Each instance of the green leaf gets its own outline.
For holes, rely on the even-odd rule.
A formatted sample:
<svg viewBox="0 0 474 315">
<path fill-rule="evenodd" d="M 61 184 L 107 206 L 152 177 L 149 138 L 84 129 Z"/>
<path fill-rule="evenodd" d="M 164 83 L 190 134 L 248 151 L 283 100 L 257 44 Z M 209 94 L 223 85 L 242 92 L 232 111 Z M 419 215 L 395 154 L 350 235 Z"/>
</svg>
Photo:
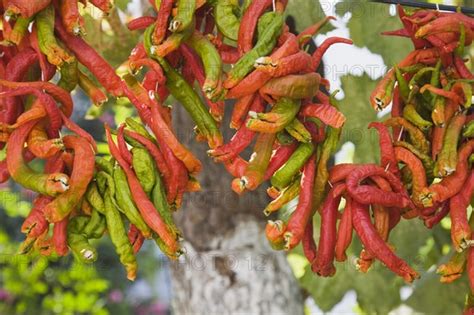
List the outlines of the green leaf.
<svg viewBox="0 0 474 315">
<path fill-rule="evenodd" d="M 320 3 L 316 1 L 298 0 L 293 0 L 288 2 L 287 9 L 286 7 L 285 13 L 287 17 L 292 16 L 295 23 L 295 28 L 298 33 L 302 31 L 306 28 L 326 17 Z M 334 28 L 328 23 L 323 29 L 320 33 L 324 33 L 329 31 Z"/>
<path fill-rule="evenodd" d="M 371 91 L 375 86 L 376 82 L 372 80 L 365 74 L 361 77 L 357 77 L 349 75 L 341 77 L 342 85 L 345 95 L 344 99 L 340 101 L 340 109 L 347 119 L 342 133 L 340 145 L 348 141 L 354 143 L 355 147 L 354 163 L 370 163 L 377 162 L 379 154 L 378 145 L 378 137 L 375 130 L 366 128 L 371 121 L 377 121 L 377 114 L 370 106 L 368 101 Z"/>
<path fill-rule="evenodd" d="M 325 278 L 319 277 L 312 272 L 309 264 L 305 269 L 305 275 L 299 280 L 300 284 L 313 298 L 320 309 L 325 312 L 330 311 L 337 303 L 341 301 L 347 291 L 352 288 L 351 280 L 350 280 L 352 272 L 340 267 L 335 276 L 330 278 Z M 355 267 L 353 271 L 355 272 Z"/>
<path fill-rule="evenodd" d="M 434 271 L 423 275 L 422 279 L 415 282 L 415 290 L 405 303 L 416 311 L 422 312 L 425 314 L 461 314 L 464 306 L 465 293 L 470 291 L 469 290 L 468 282 L 465 276 L 450 284 L 440 283 L 438 276 Z"/>
<path fill-rule="evenodd" d="M 391 66 L 399 61 L 407 55 L 413 48 L 410 40 L 406 38 L 395 37 L 391 36 L 382 36 L 380 32 L 394 30 L 404 27 L 397 16 L 391 16 L 389 12 L 389 6 L 385 4 L 378 4 L 371 2 L 344 0 L 346 1 L 336 4 L 336 13 L 341 16 L 350 11 L 352 16 L 348 24 L 350 32 L 350 36 L 356 46 L 361 47 L 366 47 L 373 53 L 381 54 L 387 66 Z"/>
<path fill-rule="evenodd" d="M 126 11 L 129 0 L 115 0 L 115 2 L 114 2 L 116 7 L 122 11 Z"/>
</svg>

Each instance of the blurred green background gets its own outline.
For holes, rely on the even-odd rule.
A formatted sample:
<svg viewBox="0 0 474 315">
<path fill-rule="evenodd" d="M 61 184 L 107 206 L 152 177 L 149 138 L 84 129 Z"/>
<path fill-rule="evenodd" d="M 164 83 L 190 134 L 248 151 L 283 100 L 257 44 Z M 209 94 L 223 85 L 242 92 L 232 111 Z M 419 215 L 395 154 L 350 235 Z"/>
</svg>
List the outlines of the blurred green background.
<svg viewBox="0 0 474 315">
<path fill-rule="evenodd" d="M 170 293 L 169 264 L 154 246 L 145 246 L 138 257 L 140 268 L 135 284 L 128 281 L 108 239 L 98 241 L 99 261 L 93 266 L 80 265 L 70 256 L 60 259 L 35 256 L 22 256 L 15 254 L 22 237 L 20 227 L 31 206 L 32 193 L 22 190 L 10 181 L 0 187 L 0 314 L 169 314 Z M 400 314 L 419 312 L 434 314 L 461 313 L 468 286 L 464 277 L 449 285 L 441 285 L 435 272 L 436 266 L 448 259 L 450 254 L 449 220 L 445 219 L 442 224 L 428 231 L 419 220 L 404 221 L 395 229 L 390 238 L 398 253 L 422 274 L 422 279 L 409 287 L 377 262 L 367 275 L 356 271 L 354 260 L 362 248 L 356 240 L 350 249 L 348 262 L 337 265 L 337 275 L 332 278 L 317 278 L 311 271 L 299 248 L 288 254 L 288 260 L 306 296 L 307 311 L 336 311 L 385 314 L 394 310 Z M 340 151 L 336 157 L 336 162 L 374 162 L 378 160 L 377 136 L 367 129 L 368 122 L 385 119 L 370 108 L 368 98 L 385 66 L 390 66 L 405 56 L 413 48 L 407 39 L 381 37 L 379 32 L 401 28 L 401 24 L 392 6 L 361 1 L 332 1 L 319 3 L 312 0 L 289 0 L 287 14 L 294 19 L 295 30 L 301 30 L 329 14 L 337 15 L 338 19 L 332 26 L 325 27 L 315 40 L 318 44 L 327 36 L 349 36 L 354 42 L 354 47 L 341 49 L 331 48 L 325 61 L 325 75 L 331 82 L 333 88 L 340 87 L 341 109 L 347 118 Z M 142 1 L 116 0 L 116 9 L 110 17 L 102 18 L 98 10 L 86 9 L 87 33 L 86 39 L 115 67 L 125 60 L 139 38 L 138 32 L 129 33 L 123 23 L 133 17 L 151 13 Z M 96 139 L 103 141 L 101 122 L 119 123 L 134 113 L 130 104 L 124 100 L 111 100 L 101 108 L 91 107 L 90 102 L 81 91 L 76 91 L 74 119 L 93 134 Z M 455 4 L 474 5 L 471 0 L 454 2 Z M 103 142 L 98 149 L 104 153 L 106 148 Z"/>
</svg>

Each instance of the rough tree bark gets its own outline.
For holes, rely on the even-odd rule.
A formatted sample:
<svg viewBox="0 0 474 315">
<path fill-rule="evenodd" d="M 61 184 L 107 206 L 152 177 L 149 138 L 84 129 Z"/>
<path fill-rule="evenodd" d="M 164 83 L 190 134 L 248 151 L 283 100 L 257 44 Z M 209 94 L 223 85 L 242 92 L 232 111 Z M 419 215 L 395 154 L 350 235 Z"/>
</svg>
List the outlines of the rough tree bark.
<svg viewBox="0 0 474 315">
<path fill-rule="evenodd" d="M 205 168 L 199 178 L 203 188 L 202 192 L 189 194 L 176 218 L 179 225 L 182 229 L 186 240 L 185 247 L 188 253 L 177 262 L 171 264 L 173 293 L 172 307 L 174 314 L 303 314 L 303 304 L 301 292 L 283 253 L 274 251 L 269 247 L 264 234 L 265 219 L 261 213 L 268 200 L 264 189 L 249 193 L 239 198 L 230 188 L 231 178 L 222 165 L 214 163 L 206 154 L 207 144 L 196 144 L 193 138 L 192 123 L 183 109 L 177 109 L 175 119 L 175 125 L 178 135 L 189 148 L 198 155 Z"/>
</svg>

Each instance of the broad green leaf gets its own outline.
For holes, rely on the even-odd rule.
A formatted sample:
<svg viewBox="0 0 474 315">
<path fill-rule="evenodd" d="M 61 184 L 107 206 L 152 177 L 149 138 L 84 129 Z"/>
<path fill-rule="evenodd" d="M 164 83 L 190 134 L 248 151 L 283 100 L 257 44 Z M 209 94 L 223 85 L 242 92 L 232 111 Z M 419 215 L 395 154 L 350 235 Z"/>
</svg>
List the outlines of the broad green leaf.
<svg viewBox="0 0 474 315">
<path fill-rule="evenodd" d="M 318 1 L 296 0 L 292 0 L 288 2 L 288 4 L 285 13 L 287 17 L 290 16 L 292 17 L 295 24 L 295 28 L 298 33 L 302 31 L 306 28 L 315 23 L 321 20 L 325 17 L 324 11 L 322 9 L 321 5 Z M 329 31 L 333 28 L 328 24 L 323 29 L 320 33 L 324 33 Z"/>
<path fill-rule="evenodd" d="M 416 281 L 414 285 L 415 290 L 405 303 L 416 311 L 426 314 L 461 314 L 463 309 L 465 295 L 469 290 L 468 282 L 466 277 L 462 277 L 451 284 L 440 283 L 438 274 L 432 272 L 424 274 L 421 280 Z"/>
<path fill-rule="evenodd" d="M 351 271 L 344 268 L 339 268 L 339 269 L 334 277 L 326 278 L 319 277 L 312 272 L 309 264 L 305 269 L 305 274 L 300 280 L 301 285 L 313 298 L 320 309 L 326 312 L 331 310 L 344 296 L 346 292 L 352 288 Z M 355 273 L 355 267 L 353 271 Z"/>
<path fill-rule="evenodd" d="M 402 28 L 402 24 L 397 16 L 391 16 L 389 10 L 389 6 L 385 4 L 377 4 L 372 2 L 356 1 L 347 0 L 336 5 L 336 12 L 341 16 L 350 11 L 352 16 L 348 24 L 350 32 L 350 36 L 356 46 L 361 47 L 366 47 L 373 53 L 381 54 L 387 66 L 391 66 L 404 58 L 413 48 L 410 39 L 390 36 L 382 36 L 381 32 L 394 30 Z"/>
</svg>

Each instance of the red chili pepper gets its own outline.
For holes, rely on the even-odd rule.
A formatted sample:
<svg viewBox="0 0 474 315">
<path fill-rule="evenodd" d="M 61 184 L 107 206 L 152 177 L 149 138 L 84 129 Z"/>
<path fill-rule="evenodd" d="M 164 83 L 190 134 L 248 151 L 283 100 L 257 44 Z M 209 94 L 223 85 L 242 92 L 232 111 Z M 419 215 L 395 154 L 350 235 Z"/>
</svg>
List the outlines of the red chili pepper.
<svg viewBox="0 0 474 315">
<path fill-rule="evenodd" d="M 330 126 L 334 128 L 341 128 L 343 125 L 346 119 L 342 113 L 337 110 L 334 106 L 326 104 L 307 104 L 309 105 L 304 105 L 300 115 L 316 118 L 320 120 L 325 124 Z"/>
<path fill-rule="evenodd" d="M 118 97 L 123 95 L 123 92 L 121 80 L 117 75 L 112 67 L 90 46 L 81 38 L 68 33 L 62 24 L 62 22 L 57 19 L 55 25 L 55 31 L 61 40 L 74 54 L 80 63 L 90 70 L 91 72 L 106 90 L 113 95 Z"/>
<path fill-rule="evenodd" d="M 5 70 L 5 74 L 4 78 L 8 78 L 14 81 L 21 81 L 28 70 L 37 60 L 37 56 L 34 50 L 26 49 L 21 51 L 17 54 L 8 62 Z M 11 97 L 5 100 L 0 112 L 0 122 L 11 124 L 15 121 L 22 109 L 22 105 L 15 97 Z"/>
<path fill-rule="evenodd" d="M 352 45 L 353 44 L 352 40 L 344 38 L 336 37 L 329 37 L 318 47 L 314 53 L 313 52 L 312 59 L 311 70 L 316 71 L 320 64 L 323 56 L 326 52 L 333 44 L 340 43 Z"/>
<path fill-rule="evenodd" d="M 237 129 L 241 128 L 242 124 L 246 121 L 248 112 L 253 104 L 261 105 L 256 107 L 264 107 L 263 100 L 259 95 L 253 94 L 249 94 L 238 99 L 234 106 L 231 119 L 230 126 L 232 128 Z M 264 110 L 262 109 L 260 112 Z"/>
<path fill-rule="evenodd" d="M 34 81 L 26 82 L 14 82 L 0 79 L 0 85 L 10 88 L 30 88 L 43 90 L 54 98 L 62 104 L 61 108 L 66 116 L 70 117 L 72 113 L 73 108 L 73 104 L 71 96 L 68 92 L 54 84 L 49 82 Z"/>
<path fill-rule="evenodd" d="M 265 230 L 265 234 L 272 248 L 276 250 L 280 250 L 284 248 L 285 241 L 284 238 L 284 234 L 286 230 L 286 225 L 283 221 L 279 220 L 275 221 L 268 220 L 267 223 Z"/>
<path fill-rule="evenodd" d="M 149 16 L 142 16 L 132 20 L 127 23 L 127 27 L 130 31 L 141 30 L 145 29 L 152 24 L 157 20 L 155 17 Z"/>
<path fill-rule="evenodd" d="M 34 16 L 38 12 L 44 9 L 50 4 L 51 0 L 37 0 L 33 1 L 29 0 L 10 0 L 6 3 L 6 10 L 5 14 L 10 15 L 15 15 L 19 14 L 23 17 L 28 18 Z"/>
<path fill-rule="evenodd" d="M 78 4 L 78 0 L 59 0 L 60 15 L 67 31 L 74 35 L 79 35 L 84 33 L 84 20 L 79 11 Z"/>
<path fill-rule="evenodd" d="M 302 240 L 302 245 L 304 254 L 309 263 L 312 264 L 316 258 L 317 253 L 317 249 L 313 236 L 313 223 L 311 218 L 305 228 L 304 233 Z"/>
<path fill-rule="evenodd" d="M 270 57 L 261 57 L 256 60 L 254 65 L 257 70 L 270 74 L 273 77 L 280 77 L 301 72 L 306 73 L 312 71 L 307 66 L 313 62 L 313 57 L 304 51 L 300 51 L 296 53 L 282 58 L 278 60 L 274 60 Z"/>
<path fill-rule="evenodd" d="M 471 236 L 472 232 L 468 222 L 467 211 L 472 196 L 474 192 L 474 173 L 472 170 L 469 176 L 464 183 L 460 191 L 456 195 L 449 199 L 449 210 L 451 221 L 451 237 L 455 249 L 460 252 L 466 249 L 474 244 Z"/>
<path fill-rule="evenodd" d="M 144 242 L 145 238 L 135 225 L 131 224 L 130 225 L 128 233 L 128 237 L 132 245 L 134 254 L 138 253 L 142 246 Z"/>
<path fill-rule="evenodd" d="M 27 121 L 38 118 L 43 118 L 47 113 L 49 120 L 49 128 L 54 134 L 61 128 L 62 124 L 61 112 L 57 107 L 55 102 L 53 98 L 49 95 L 43 92 L 39 89 L 35 88 L 22 87 L 14 90 L 4 92 L 0 92 L 0 98 L 6 98 L 30 94 L 34 95 L 37 98 L 32 106 L 33 109 L 36 103 L 42 108 L 41 115 L 39 110 L 29 117 Z M 17 119 L 17 123 L 11 126 L 13 128 L 19 125 L 20 117 Z M 26 116 L 23 116 L 21 125 L 25 122 L 23 119 Z"/>
<path fill-rule="evenodd" d="M 88 142 L 92 147 L 95 152 L 97 152 L 97 146 L 95 141 L 91 134 L 90 134 L 83 129 L 73 121 L 68 118 L 61 112 L 62 119 L 65 127 L 74 133 L 83 138 L 87 140 Z"/>
<path fill-rule="evenodd" d="M 471 140 L 463 144 L 458 153 L 458 161 L 455 172 L 444 178 L 441 182 L 433 184 L 423 191 L 423 202 L 425 206 L 430 206 L 434 203 L 438 202 L 442 202 L 456 195 L 461 189 L 468 175 L 469 166 L 468 159 L 474 150 L 474 140 Z"/>
<path fill-rule="evenodd" d="M 306 226 L 311 219 L 312 211 L 312 196 L 316 166 L 314 153 L 306 163 L 303 170 L 303 174 L 300 185 L 301 188 L 299 198 L 298 204 L 295 210 L 292 214 L 288 222 L 286 231 L 284 235 L 285 241 L 285 249 L 289 250 L 295 247 L 300 242 L 303 237 Z"/>
<path fill-rule="evenodd" d="M 336 189 L 338 190 L 345 184 L 338 184 L 329 191 L 321 209 L 321 229 L 317 256 L 311 267 L 312 271 L 321 276 L 328 277 L 334 275 L 336 271 L 333 263 L 335 255 L 336 237 L 337 237 L 336 226 L 338 211 L 338 206 L 342 195 L 334 193 Z"/>
<path fill-rule="evenodd" d="M 344 163 L 340 164 L 338 164 L 332 167 L 329 172 L 329 182 L 333 185 L 337 184 L 338 182 L 345 181 L 345 180 L 349 174 L 353 172 L 356 168 L 360 167 L 360 164 Z"/>
<path fill-rule="evenodd" d="M 132 68 L 136 68 L 145 66 L 149 68 L 154 72 L 157 77 L 158 81 L 159 84 L 164 85 L 166 82 L 166 78 L 161 67 L 158 63 L 151 59 L 147 58 L 143 58 L 131 61 L 130 60 L 130 65 Z"/>
<path fill-rule="evenodd" d="M 330 20 L 334 20 L 337 19 L 333 16 L 326 16 L 325 18 L 310 26 L 301 32 L 296 37 L 300 45 L 300 47 L 302 47 L 314 37 L 314 35 L 318 33 L 320 29 L 326 25 Z"/>
<path fill-rule="evenodd" d="M 434 227 L 437 224 L 445 217 L 449 214 L 450 210 L 449 204 L 448 202 L 444 202 L 440 210 L 433 215 L 423 220 L 426 227 L 430 229 Z"/>
<path fill-rule="evenodd" d="M 259 90 L 263 85 L 271 79 L 271 76 L 261 71 L 253 71 L 248 75 L 234 87 L 226 93 L 226 98 L 239 98 L 246 95 L 252 94 Z M 270 56 L 272 59 L 277 60 L 289 55 L 299 52 L 299 46 L 295 36 L 291 34 L 288 38 L 283 45 L 276 49 Z"/>
<path fill-rule="evenodd" d="M 110 0 L 88 0 L 90 1 L 92 5 L 96 7 L 102 11 L 106 14 L 108 14 L 112 8 L 113 6 Z"/>
<path fill-rule="evenodd" d="M 59 138 L 49 139 L 48 135 L 44 126 L 44 122 L 40 121 L 30 132 L 27 139 L 27 146 L 32 153 L 36 156 L 40 158 L 47 158 L 52 156 L 58 153 L 61 149 L 65 149 L 62 140 Z"/>
<path fill-rule="evenodd" d="M 371 164 L 367 164 L 357 168 L 347 176 L 346 182 L 347 186 L 347 190 L 353 199 L 358 202 L 364 204 L 378 204 L 393 207 L 405 207 L 412 206 L 412 203 L 405 190 L 402 184 L 396 176 L 389 172 L 386 172 L 383 167 Z M 390 184 L 394 192 L 383 192 L 378 188 L 368 185 L 361 185 L 360 183 L 366 178 L 372 176 L 379 176 L 385 178 Z"/>
<path fill-rule="evenodd" d="M 342 262 L 347 260 L 346 250 L 350 246 L 352 239 L 352 232 L 353 228 L 352 221 L 352 201 L 350 197 L 346 196 L 346 204 L 344 208 L 342 216 L 338 228 L 335 249 L 335 257 L 336 261 Z"/>
<path fill-rule="evenodd" d="M 42 174 L 34 172 L 26 163 L 23 154 L 24 144 L 30 131 L 36 123 L 36 121 L 31 121 L 13 131 L 9 138 L 7 145 L 7 152 L 6 159 L 8 171 L 14 180 L 19 183 L 24 187 L 38 192 L 45 195 L 51 196 L 55 196 L 68 190 L 69 188 L 69 179 L 67 175 L 60 173 Z"/>
<path fill-rule="evenodd" d="M 394 149 L 392 143 L 392 138 L 391 138 L 387 127 L 383 124 L 379 122 L 373 122 L 369 124 L 369 128 L 375 128 L 379 135 L 379 141 L 381 165 L 382 167 L 386 168 L 391 172 L 397 176 L 399 176 L 398 164 L 395 155 Z"/>
<path fill-rule="evenodd" d="M 471 73 L 471 72 L 466 66 L 463 59 L 461 57 L 457 56 L 455 56 L 454 59 L 454 64 L 458 72 L 463 79 L 467 79 L 472 80 L 474 79 L 474 74 Z"/>
<path fill-rule="evenodd" d="M 414 270 L 404 261 L 394 254 L 393 252 L 378 234 L 370 219 L 368 207 L 361 204 L 354 200 L 352 201 L 352 214 L 353 226 L 360 238 L 362 243 L 367 251 L 368 251 L 374 255 L 391 270 L 402 277 L 403 277 L 406 282 L 410 283 L 415 279 L 419 278 L 418 273 Z"/>
<path fill-rule="evenodd" d="M 132 154 L 128 149 L 128 147 L 124 137 L 124 129 L 126 125 L 125 124 L 121 124 L 118 129 L 117 134 L 117 142 L 119 150 L 121 155 L 125 160 L 128 164 L 132 164 Z"/>
<path fill-rule="evenodd" d="M 64 219 L 80 203 L 81 199 L 85 193 L 88 185 L 92 178 L 94 173 L 95 161 L 94 152 L 88 141 L 82 137 L 72 136 L 64 136 L 63 140 L 65 147 L 74 151 L 74 157 L 73 166 L 69 182 L 70 187 L 69 187 L 68 191 L 60 195 L 44 208 L 44 213 L 48 221 L 56 223 Z"/>
<path fill-rule="evenodd" d="M 162 0 L 158 12 L 156 19 L 156 25 L 154 31 L 152 35 L 152 44 L 157 45 L 161 43 L 165 37 L 168 26 L 168 21 L 171 15 L 173 4 L 173 0 Z"/>
<path fill-rule="evenodd" d="M 56 252 L 59 256 L 63 256 L 67 255 L 68 251 L 67 238 L 67 227 L 69 219 L 70 218 L 66 217 L 65 218 L 58 222 L 54 224 L 53 231 L 52 241 Z"/>
<path fill-rule="evenodd" d="M 28 238 L 37 238 L 47 230 L 49 226 L 49 224 L 43 214 L 43 210 L 46 205 L 51 202 L 52 198 L 44 195 L 38 195 L 33 202 L 33 206 L 30 212 L 24 221 L 21 227 L 21 232 L 26 234 Z"/>
<path fill-rule="evenodd" d="M 254 35 L 258 20 L 268 7 L 272 5 L 272 0 L 263 0 L 261 1 L 253 1 L 249 6 L 242 17 L 240 22 L 240 26 L 238 36 L 237 44 L 240 54 L 243 54 L 249 51 L 253 48 L 253 41 Z"/>
</svg>

